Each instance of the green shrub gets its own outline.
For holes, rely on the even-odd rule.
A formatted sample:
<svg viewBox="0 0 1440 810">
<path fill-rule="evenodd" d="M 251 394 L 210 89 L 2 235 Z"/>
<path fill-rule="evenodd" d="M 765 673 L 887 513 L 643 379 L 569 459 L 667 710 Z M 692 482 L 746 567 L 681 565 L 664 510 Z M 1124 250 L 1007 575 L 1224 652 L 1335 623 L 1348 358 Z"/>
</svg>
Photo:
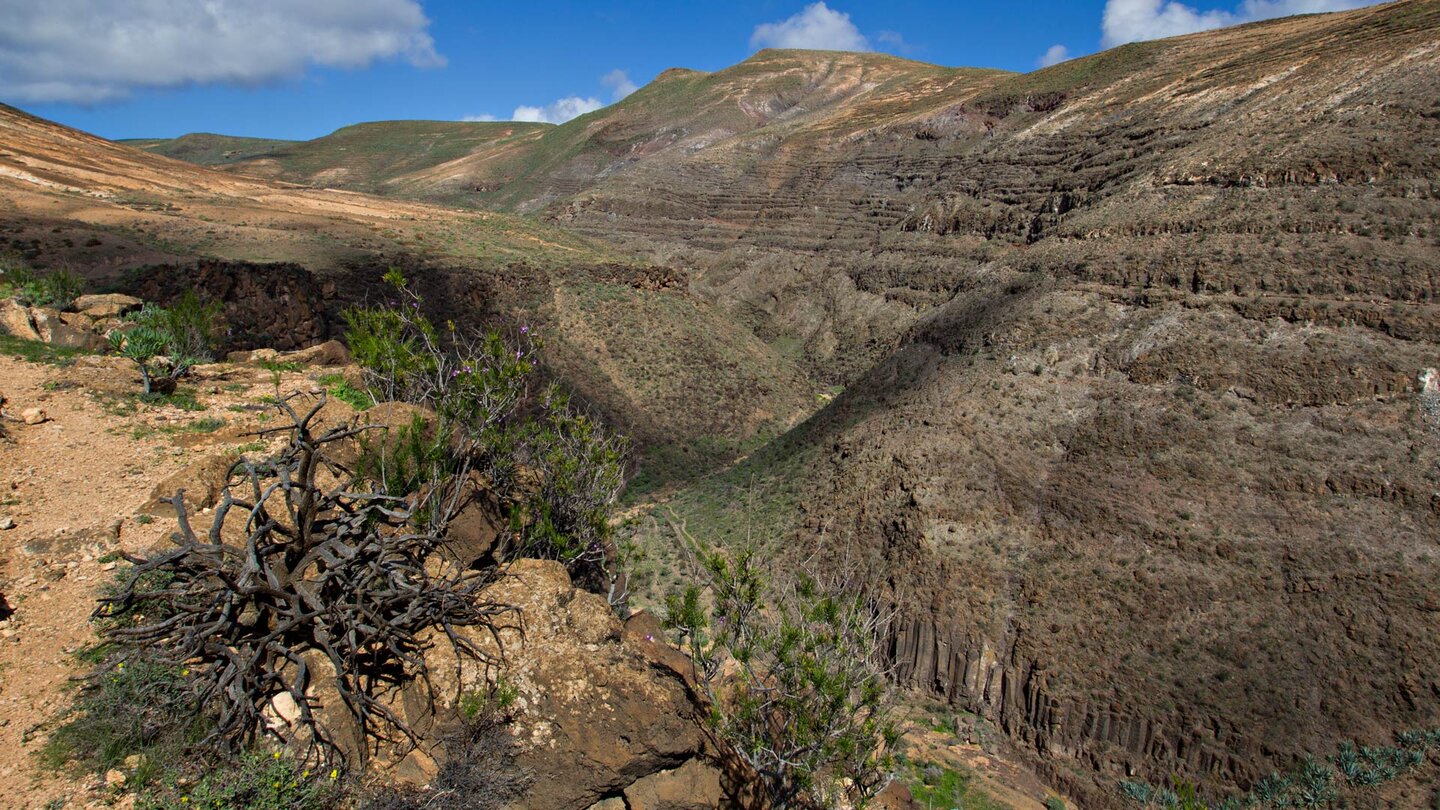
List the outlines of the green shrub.
<svg viewBox="0 0 1440 810">
<path fill-rule="evenodd" d="M 477 470 L 514 505 L 509 516 L 524 555 L 564 561 L 579 585 L 609 595 L 613 605 L 623 602 L 626 594 L 618 593 L 618 551 L 612 540 L 607 514 L 624 482 L 624 441 L 577 407 L 554 385 L 536 392 L 538 339 L 524 326 L 512 343 L 493 330 L 477 335 L 463 334 L 450 323 L 441 331 L 423 313 L 423 302 L 397 270 L 385 274 L 398 300 L 391 307 L 347 309 L 345 340 L 361 370 L 366 395 L 373 401 L 400 400 L 434 410 L 438 423 L 425 431 L 418 424 L 402 429 L 383 442 L 371 439 L 363 469 L 389 496 L 416 493 L 425 484 Z"/>
<path fill-rule="evenodd" d="M 608 512 L 623 484 L 624 443 L 591 417 L 575 409 L 559 390 L 552 387 L 546 394 L 538 416 L 524 425 L 518 442 L 531 467 L 539 473 L 540 489 L 531 504 L 534 519 L 521 530 L 527 556 L 561 560 L 572 568 L 572 573 L 597 574 L 607 554 L 614 554 Z M 586 583 L 593 590 L 603 582 Z"/>
<path fill-rule="evenodd" d="M 735 753 L 753 768 L 775 806 L 834 806 L 843 798 L 853 805 L 862 804 L 889 781 L 893 763 L 890 753 L 899 736 L 891 717 L 889 685 L 881 665 L 879 619 L 859 595 L 824 586 L 803 572 L 790 581 L 770 580 L 752 547 L 729 553 L 712 550 L 677 526 L 684 542 L 692 547 L 706 578 L 703 586 L 692 585 L 667 597 L 665 625 L 679 632 L 682 643 L 696 664 L 699 682 L 710 698 L 712 725 Z"/>
<path fill-rule="evenodd" d="M 138 810 L 231 810 L 236 807 L 251 810 L 324 810 L 335 807 L 345 792 L 338 769 L 314 773 L 293 759 L 278 752 L 268 753 L 252 751 L 227 766 L 212 769 L 192 785 L 171 784 L 159 790 L 142 794 L 135 803 Z"/>
<path fill-rule="evenodd" d="M 185 667 L 166 663 L 145 654 L 120 658 L 112 657 L 86 681 L 65 722 L 51 735 L 42 752 L 42 760 L 52 768 L 75 767 L 99 774 L 121 765 L 130 755 L 142 755 L 148 759 L 162 761 L 179 757 L 184 748 L 202 737 L 204 727 L 195 712 L 198 696 Z"/>
<path fill-rule="evenodd" d="M 171 308 L 164 308 L 148 304 L 125 319 L 132 325 L 129 329 L 112 333 L 111 345 L 123 356 L 135 362 L 141 372 L 145 394 L 168 394 L 174 391 L 176 382 L 195 365 L 212 360 L 214 347 L 222 326 L 223 307 L 218 301 L 202 302 L 193 291 L 187 291 Z"/>
<path fill-rule="evenodd" d="M 443 480 L 452 476 L 454 471 L 447 437 L 417 413 L 409 424 L 391 428 L 382 436 L 362 434 L 360 438 L 361 452 L 356 471 L 361 478 L 369 480 L 384 494 L 403 495 L 418 492 L 427 482 Z"/>
<path fill-rule="evenodd" d="M 0 296 L 14 296 L 26 305 L 68 310 L 85 290 L 86 282 L 81 276 L 67 268 L 41 275 L 21 266 L 13 266 L 0 271 Z"/>
</svg>

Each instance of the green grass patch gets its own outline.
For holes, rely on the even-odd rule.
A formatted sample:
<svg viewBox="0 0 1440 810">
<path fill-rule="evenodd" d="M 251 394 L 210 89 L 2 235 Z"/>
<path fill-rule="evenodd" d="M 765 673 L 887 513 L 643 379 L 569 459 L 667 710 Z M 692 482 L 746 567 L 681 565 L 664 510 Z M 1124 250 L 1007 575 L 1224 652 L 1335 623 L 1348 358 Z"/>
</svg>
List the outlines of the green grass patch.
<svg viewBox="0 0 1440 810">
<path fill-rule="evenodd" d="M 39 754 L 41 763 L 53 769 L 102 774 L 123 764 L 132 754 L 158 761 L 180 760 L 186 747 L 198 741 L 204 733 L 195 713 L 195 693 L 183 669 L 139 656 L 128 661 L 114 661 L 101 666 L 83 687 L 64 723 L 53 733 Z M 91 657 L 104 657 L 100 652 L 91 651 Z"/>
<path fill-rule="evenodd" d="M 1006 810 L 1009 806 L 995 799 L 979 787 L 973 774 L 926 762 L 905 762 L 900 776 L 920 806 L 938 808 L 963 808 L 967 810 Z"/>
<path fill-rule="evenodd" d="M 365 410 L 373 406 L 374 402 L 368 393 L 353 386 L 342 374 L 332 373 L 319 376 L 318 383 L 325 388 L 329 396 L 344 402 L 359 410 Z"/>
<path fill-rule="evenodd" d="M 0 353 L 31 363 L 45 364 L 63 368 L 72 365 L 77 357 L 93 353 L 78 349 L 59 348 L 43 342 L 26 340 L 6 334 L 0 334 Z"/>
<path fill-rule="evenodd" d="M 169 425 L 157 427 L 146 425 L 141 425 L 134 428 L 130 434 L 132 439 L 141 440 L 161 435 L 201 434 L 214 433 L 227 424 L 225 420 L 217 417 L 206 417 L 195 421 L 177 425 Z"/>
<path fill-rule="evenodd" d="M 344 796 L 345 785 L 338 770 L 311 771 L 292 757 L 276 752 L 250 751 L 233 764 L 212 769 L 192 785 L 180 785 L 173 770 L 160 777 L 160 787 L 139 794 L 135 805 L 138 810 L 228 810 L 232 808 L 248 808 L 252 810 L 320 810 L 337 806 Z"/>
<path fill-rule="evenodd" d="M 152 393 L 136 395 L 139 401 L 147 405 L 176 407 L 181 410 L 194 412 L 206 410 L 206 406 L 199 402 L 196 398 L 193 390 L 187 389 L 178 389 L 174 392 L 169 394 Z"/>
</svg>

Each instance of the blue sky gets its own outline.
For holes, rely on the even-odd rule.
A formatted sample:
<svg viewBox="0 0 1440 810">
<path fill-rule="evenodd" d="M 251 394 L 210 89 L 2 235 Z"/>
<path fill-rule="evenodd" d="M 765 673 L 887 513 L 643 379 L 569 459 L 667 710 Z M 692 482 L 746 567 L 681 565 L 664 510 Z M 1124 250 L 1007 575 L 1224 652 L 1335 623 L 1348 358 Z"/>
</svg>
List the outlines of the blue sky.
<svg viewBox="0 0 1440 810">
<path fill-rule="evenodd" d="M 1044 62 L 1089 54 L 1109 45 L 1291 13 L 1334 10 L 1370 4 L 1362 0 L 1238 0 L 1183 3 L 1176 0 L 885 0 L 691 2 L 546 0 L 519 3 L 457 0 L 144 0 L 0 0 L 0 102 L 110 138 L 174 136 L 195 131 L 302 139 L 316 137 L 353 122 L 390 119 L 526 118 L 556 121 L 609 102 L 673 65 L 712 71 L 736 63 L 766 45 L 878 50 L 933 63 L 1030 71 Z"/>
</svg>

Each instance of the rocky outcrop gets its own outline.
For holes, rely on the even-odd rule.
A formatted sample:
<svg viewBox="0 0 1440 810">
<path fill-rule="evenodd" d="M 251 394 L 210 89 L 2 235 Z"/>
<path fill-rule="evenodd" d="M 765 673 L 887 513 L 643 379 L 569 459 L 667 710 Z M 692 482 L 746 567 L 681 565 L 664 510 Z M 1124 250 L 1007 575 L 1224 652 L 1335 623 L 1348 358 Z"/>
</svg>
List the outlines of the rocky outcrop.
<svg viewBox="0 0 1440 810">
<path fill-rule="evenodd" d="M 139 508 L 140 513 L 156 515 L 174 515 L 174 506 L 170 501 L 183 489 L 186 508 L 193 515 L 200 510 L 214 506 L 218 503 L 226 485 L 231 468 L 236 464 L 237 456 L 232 453 L 216 453 L 196 461 L 173 473 L 155 487 L 149 500 Z"/>
<path fill-rule="evenodd" d="M 143 303 L 140 299 L 130 296 L 116 293 L 83 295 L 75 299 L 72 306 L 76 311 L 92 319 L 117 318 L 140 309 Z"/>
<path fill-rule="evenodd" d="M 123 282 L 126 290 L 146 300 L 168 305 L 191 288 L 206 299 L 222 301 L 228 330 L 220 350 L 225 351 L 264 348 L 283 350 L 301 349 L 325 340 L 330 336 L 322 285 L 302 266 L 291 264 L 259 264 L 205 260 L 190 266 L 154 266 L 136 271 Z"/>
<path fill-rule="evenodd" d="M 535 785 L 520 807 L 540 809 L 585 808 L 605 798 L 633 790 L 656 797 L 680 783 L 713 786 L 720 780 L 706 762 L 711 752 L 702 713 L 682 674 L 624 639 L 622 625 L 602 597 L 574 588 L 560 563 L 525 560 L 511 566 L 506 576 L 483 596 L 519 608 L 500 635 L 508 662 L 502 676 L 519 691 L 513 732 L 520 746 L 519 764 L 535 773 Z M 478 688 L 483 683 L 471 680 L 460 687 Z"/>
<path fill-rule="evenodd" d="M 0 300 L 0 330 L 20 339 L 43 342 L 60 348 L 71 349 L 97 350 L 107 345 L 103 334 L 108 322 L 98 322 L 81 313 L 65 312 L 43 307 L 29 307 L 14 299 Z"/>
<path fill-rule="evenodd" d="M 739 806 L 728 797 L 744 793 L 716 765 L 716 749 L 706 729 L 703 710 L 672 650 L 662 642 L 631 636 L 602 597 L 575 588 L 562 564 L 552 561 L 518 560 L 478 598 L 513 607 L 515 611 L 499 618 L 493 634 L 477 627 L 459 630 L 482 650 L 504 661 L 492 667 L 470 657 L 460 659 L 447 641 L 434 637 L 426 656 L 431 675 L 429 688 L 414 681 L 384 697 L 393 710 L 426 738 L 420 749 L 380 752 L 394 779 L 420 784 L 433 777 L 455 752 L 446 747 L 446 728 L 453 728 L 465 695 L 489 695 L 499 683 L 515 693 L 503 731 L 509 737 L 510 768 L 527 775 L 528 792 L 510 805 L 518 810 L 581 810 L 621 800 L 621 806 L 679 810 Z M 318 713 L 332 738 L 349 750 L 359 745 L 348 717 L 341 711 L 327 663 L 312 657 L 312 698 L 326 708 Z M 277 724 L 296 714 L 292 707 L 276 704 L 271 710 Z"/>
</svg>

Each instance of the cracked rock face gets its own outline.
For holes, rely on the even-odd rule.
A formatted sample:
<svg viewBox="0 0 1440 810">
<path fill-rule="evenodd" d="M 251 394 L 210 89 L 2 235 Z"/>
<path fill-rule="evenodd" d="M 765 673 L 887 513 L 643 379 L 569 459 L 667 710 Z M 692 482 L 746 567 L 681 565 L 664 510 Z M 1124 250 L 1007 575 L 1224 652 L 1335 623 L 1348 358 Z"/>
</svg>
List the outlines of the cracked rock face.
<svg viewBox="0 0 1440 810">
<path fill-rule="evenodd" d="M 473 658 L 458 662 L 450 645 L 437 638 L 427 657 L 437 701 L 434 713 L 415 684 L 390 695 L 389 705 L 427 740 L 419 751 L 381 752 L 382 765 L 390 752 L 393 778 L 419 784 L 427 782 L 445 762 L 443 735 L 464 694 L 488 691 L 501 677 L 516 693 L 506 731 L 514 738 L 514 768 L 531 779 L 529 791 L 511 807 L 538 810 L 578 810 L 619 800 L 625 808 L 729 807 L 730 779 L 713 765 L 714 748 L 706 733 L 700 707 L 685 681 L 683 655 L 677 661 L 674 649 L 627 631 L 602 598 L 574 587 L 561 563 L 521 559 L 510 566 L 505 577 L 484 591 L 481 598 L 514 606 L 515 611 L 500 619 L 495 636 L 470 628 L 460 628 L 484 651 L 505 654 L 503 669 L 488 669 Z M 316 673 L 311 692 L 325 707 L 318 713 L 333 738 L 348 750 L 356 745 L 353 730 L 341 711 L 324 663 L 316 657 L 311 662 Z M 276 722 L 284 722 L 287 706 L 273 706 Z"/>
<path fill-rule="evenodd" d="M 653 663 L 624 639 L 621 623 L 601 597 L 575 588 L 560 563 L 524 560 L 512 565 L 506 578 L 486 591 L 487 598 L 517 606 L 499 634 L 508 661 L 505 676 L 518 692 L 513 730 L 522 750 L 518 764 L 534 772 L 535 782 L 521 806 L 532 808 L 584 808 L 609 795 L 628 790 L 639 780 L 687 767 L 686 775 L 706 772 L 706 741 L 701 716 L 679 673 Z"/>
</svg>

